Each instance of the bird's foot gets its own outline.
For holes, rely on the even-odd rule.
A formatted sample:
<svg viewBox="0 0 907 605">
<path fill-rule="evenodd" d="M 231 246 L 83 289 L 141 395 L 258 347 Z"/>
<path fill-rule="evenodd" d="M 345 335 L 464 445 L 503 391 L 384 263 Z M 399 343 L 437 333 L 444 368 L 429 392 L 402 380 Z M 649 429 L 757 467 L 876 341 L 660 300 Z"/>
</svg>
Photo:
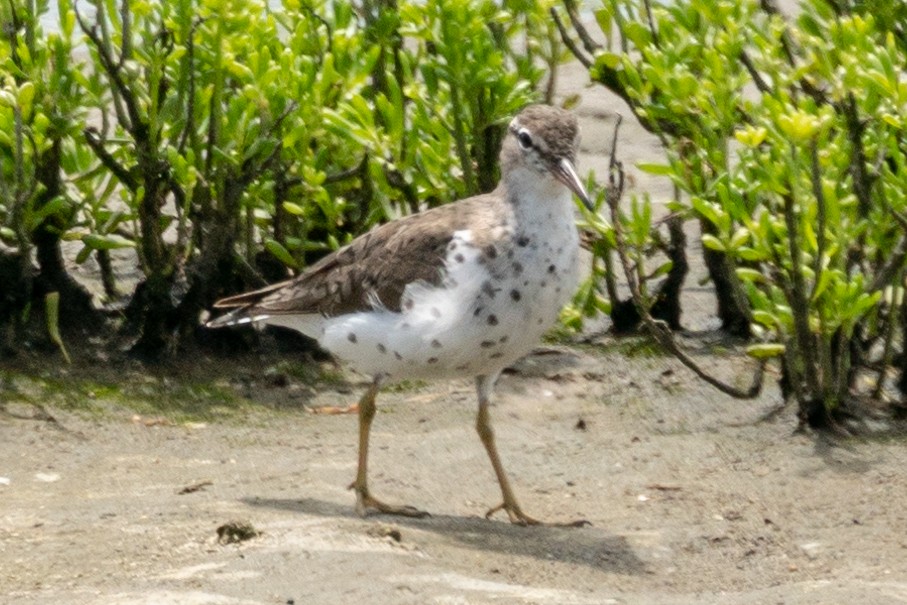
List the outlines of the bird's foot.
<svg viewBox="0 0 907 605">
<path fill-rule="evenodd" d="M 324 415 L 337 415 L 358 413 L 359 409 L 359 404 L 353 404 L 348 406 L 323 406 L 311 408 L 307 408 L 310 413 Z"/>
<path fill-rule="evenodd" d="M 523 526 L 573 527 L 581 527 L 592 524 L 588 521 L 583 519 L 569 522 L 544 522 L 531 517 L 523 512 L 518 504 L 504 502 L 487 511 L 485 516 L 488 520 L 497 512 L 503 510 L 508 514 L 509 519 L 512 524 Z"/>
<path fill-rule="evenodd" d="M 357 499 L 356 506 L 356 513 L 361 517 L 365 517 L 370 510 L 385 514 L 402 516 L 416 518 L 423 518 L 431 515 L 427 512 L 408 505 L 391 505 L 383 502 L 371 496 L 368 491 L 357 487 L 354 482 L 349 488 L 355 490 Z"/>
</svg>

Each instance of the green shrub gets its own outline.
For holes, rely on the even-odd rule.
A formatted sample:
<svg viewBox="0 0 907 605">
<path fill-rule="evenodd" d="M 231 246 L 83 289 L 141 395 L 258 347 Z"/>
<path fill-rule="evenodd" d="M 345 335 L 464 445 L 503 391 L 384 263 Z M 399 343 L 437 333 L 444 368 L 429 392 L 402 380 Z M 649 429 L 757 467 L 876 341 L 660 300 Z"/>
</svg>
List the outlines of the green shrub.
<svg viewBox="0 0 907 605">
<path fill-rule="evenodd" d="M 61 238 L 80 222 L 85 201 L 70 190 L 63 174 L 78 165 L 79 147 L 76 141 L 87 111 L 80 101 L 83 91 L 77 69 L 71 62 L 73 22 L 62 20 L 60 33 L 44 33 L 38 20 L 39 15 L 48 9 L 46 0 L 31 8 L 22 3 L 1 3 L 0 14 L 4 37 L 0 45 L 0 282 L 0 323 L 22 324 L 27 320 L 33 296 L 42 298 L 49 291 L 60 291 L 65 305 L 91 325 L 89 296 L 71 280 L 65 270 L 61 250 Z"/>
<path fill-rule="evenodd" d="M 343 2 L 287 0 L 280 8 L 260 0 L 186 0 L 122 3 L 111 0 L 60 2 L 61 34 L 45 34 L 36 24 L 48 3 L 4 2 L 3 21 L 17 24 L 0 44 L 6 103 L 0 117 L 35 145 L 19 145 L 9 135 L 3 144 L 2 239 L 17 250 L 16 262 L 29 275 L 35 221 L 53 222 L 56 236 L 82 242 L 76 261 L 98 260 L 109 299 L 122 295 L 128 302 L 125 335 L 137 338 L 136 350 L 155 355 L 171 349 L 197 325 L 199 315 L 217 296 L 287 276 L 383 220 L 488 189 L 497 181 L 497 150 L 506 122 L 519 107 L 540 98 L 544 72 L 538 64 L 557 65 L 561 52 L 542 3 L 504 2 Z M 49 200 L 32 200 L 37 192 L 23 168 L 33 166 L 43 115 L 54 126 L 64 154 L 51 172 L 61 188 Z M 134 292 L 121 292 L 112 271 L 111 252 L 117 248 L 135 248 L 142 279 Z M 29 94 L 42 87 L 40 112 L 22 111 Z M 30 71 L 15 64 L 23 55 L 43 63 Z M 28 295 L 9 307 L 26 308 Z M 73 52 L 73 43 L 83 44 L 87 51 Z M 23 53 L 23 38 L 35 47 Z M 60 303 L 62 321 L 68 305 Z"/>
<path fill-rule="evenodd" d="M 596 13 L 603 32 L 616 32 L 608 48 L 587 44 L 592 56 L 577 48 L 593 78 L 618 92 L 645 126 L 660 135 L 667 149 L 667 164 L 640 168 L 670 177 L 679 193 L 670 208 L 701 223 L 704 248 L 730 267 L 715 284 L 720 296 L 744 301 L 743 312 L 760 342 L 750 350 L 756 356 L 781 354 L 784 394 L 798 401 L 803 424 L 832 425 L 841 405 L 857 402 L 863 393 L 879 396 L 903 323 L 902 306 L 907 237 L 907 206 L 903 110 L 907 97 L 904 10 L 892 4 L 803 2 L 795 19 L 783 16 L 771 2 L 715 2 L 696 0 L 687 3 L 610 0 Z M 870 390 L 857 376 L 872 367 L 881 368 Z M 648 243 L 631 241 L 633 249 L 642 250 Z"/>
</svg>

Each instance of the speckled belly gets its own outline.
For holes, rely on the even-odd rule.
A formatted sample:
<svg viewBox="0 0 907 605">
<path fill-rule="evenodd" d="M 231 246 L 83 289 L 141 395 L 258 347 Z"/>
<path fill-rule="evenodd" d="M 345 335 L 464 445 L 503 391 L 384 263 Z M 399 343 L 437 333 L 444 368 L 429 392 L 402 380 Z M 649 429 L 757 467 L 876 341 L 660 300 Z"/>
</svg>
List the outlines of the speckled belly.
<svg viewBox="0 0 907 605">
<path fill-rule="evenodd" d="M 554 244 L 540 234 L 515 237 L 483 248 L 474 245 L 468 232 L 457 234 L 448 250 L 446 278 L 441 286 L 416 283 L 407 287 L 400 314 L 383 309 L 340 316 L 326 321 L 321 344 L 360 372 L 392 378 L 438 378 L 495 374 L 536 346 L 540 338 L 557 320 L 561 309 L 574 293 L 578 280 L 576 231 L 570 223 L 571 233 L 560 233 Z"/>
</svg>

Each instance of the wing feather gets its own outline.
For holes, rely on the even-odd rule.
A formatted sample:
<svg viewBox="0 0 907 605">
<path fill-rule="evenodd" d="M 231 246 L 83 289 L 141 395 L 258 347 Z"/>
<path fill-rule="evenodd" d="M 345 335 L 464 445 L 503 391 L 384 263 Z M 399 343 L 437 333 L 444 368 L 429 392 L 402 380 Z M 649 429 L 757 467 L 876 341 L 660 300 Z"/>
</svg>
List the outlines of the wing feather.
<svg viewBox="0 0 907 605">
<path fill-rule="evenodd" d="M 494 220 L 492 206 L 486 194 L 402 218 L 382 225 L 356 239 L 348 245 L 325 257 L 295 278 L 254 291 L 221 299 L 213 306 L 220 309 L 235 309 L 234 314 L 245 316 L 305 314 L 319 314 L 330 316 L 371 309 L 376 300 L 389 310 L 399 311 L 403 292 L 408 284 L 420 280 L 437 286 L 442 278 L 447 246 L 455 231 L 474 228 L 485 221 Z"/>
</svg>

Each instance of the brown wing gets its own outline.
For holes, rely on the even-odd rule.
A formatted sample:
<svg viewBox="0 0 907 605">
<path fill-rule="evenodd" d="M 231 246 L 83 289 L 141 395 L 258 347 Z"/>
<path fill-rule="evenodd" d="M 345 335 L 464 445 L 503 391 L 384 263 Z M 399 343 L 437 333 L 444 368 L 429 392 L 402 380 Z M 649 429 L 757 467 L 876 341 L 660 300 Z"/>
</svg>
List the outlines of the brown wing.
<svg viewBox="0 0 907 605">
<path fill-rule="evenodd" d="M 447 246 L 456 230 L 473 228 L 493 218 L 493 203 L 486 194 L 396 220 L 378 227 L 356 239 L 347 246 L 322 259 L 296 278 L 255 291 L 223 299 L 214 304 L 216 308 L 244 308 L 246 315 L 268 314 L 272 315 L 318 313 L 330 316 L 369 309 L 373 293 L 387 309 L 399 311 L 403 291 L 408 284 L 420 280 L 435 284 L 440 283 Z"/>
</svg>

